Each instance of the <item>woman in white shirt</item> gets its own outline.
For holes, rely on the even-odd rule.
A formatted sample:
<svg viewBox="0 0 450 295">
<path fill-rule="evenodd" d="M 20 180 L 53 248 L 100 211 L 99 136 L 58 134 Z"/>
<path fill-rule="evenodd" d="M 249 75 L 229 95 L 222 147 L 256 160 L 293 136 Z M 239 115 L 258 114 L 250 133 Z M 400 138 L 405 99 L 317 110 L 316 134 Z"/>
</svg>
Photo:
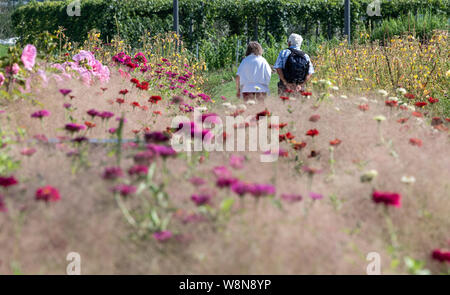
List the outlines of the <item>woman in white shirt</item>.
<svg viewBox="0 0 450 295">
<path fill-rule="evenodd" d="M 238 69 L 236 79 L 237 97 L 243 97 L 244 101 L 252 99 L 262 99 L 269 94 L 269 85 L 271 78 L 271 73 L 272 71 L 270 66 L 264 57 L 262 57 L 263 51 L 261 46 L 258 42 L 252 41 L 248 44 L 246 56 L 241 63 Z"/>
</svg>

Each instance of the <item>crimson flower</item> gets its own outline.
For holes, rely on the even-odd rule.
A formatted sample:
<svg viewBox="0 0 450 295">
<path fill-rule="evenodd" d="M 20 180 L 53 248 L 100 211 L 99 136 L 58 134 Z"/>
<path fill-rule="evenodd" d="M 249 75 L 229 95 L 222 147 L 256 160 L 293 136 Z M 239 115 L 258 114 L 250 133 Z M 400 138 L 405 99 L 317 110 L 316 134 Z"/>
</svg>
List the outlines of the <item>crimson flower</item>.
<svg viewBox="0 0 450 295">
<path fill-rule="evenodd" d="M 4 177 L 5 176 L 0 176 L 0 186 L 4 187 L 6 188 L 10 186 L 17 185 L 18 183 L 14 176 Z"/>
<path fill-rule="evenodd" d="M 310 96 L 313 94 L 310 92 L 301 92 L 301 95 L 304 96 Z"/>
<path fill-rule="evenodd" d="M 423 102 L 419 101 L 421 102 L 417 102 L 416 101 L 415 106 L 419 107 L 423 107 L 427 105 L 429 103 L 425 102 Z"/>
<path fill-rule="evenodd" d="M 124 103 L 125 103 L 125 99 L 121 98 L 116 98 L 116 102 L 120 105 Z"/>
<path fill-rule="evenodd" d="M 113 166 L 114 167 L 106 167 L 104 171 L 103 170 L 102 178 L 106 180 L 115 180 L 123 176 L 123 172 L 121 168 Z"/>
<path fill-rule="evenodd" d="M 319 134 L 319 131 L 316 129 L 311 129 L 307 131 L 306 135 L 309 136 L 313 137 Z"/>
<path fill-rule="evenodd" d="M 432 255 L 431 255 L 433 259 L 437 260 L 440 262 L 445 262 L 450 263 L 450 251 L 444 251 L 440 249 L 435 249 L 434 251 L 433 249 Z"/>
<path fill-rule="evenodd" d="M 289 97 L 285 96 L 280 96 L 280 99 L 284 101 L 289 100 Z"/>
<path fill-rule="evenodd" d="M 261 119 L 259 118 L 265 116 L 270 116 L 270 112 L 266 109 L 265 110 L 260 112 L 256 114 L 256 120 L 257 120 Z"/>
<path fill-rule="evenodd" d="M 408 93 L 404 95 L 406 98 L 410 99 L 414 99 L 415 97 L 416 96 L 410 93 Z"/>
<path fill-rule="evenodd" d="M 58 190 L 55 188 L 51 186 L 47 186 L 40 188 L 36 191 L 35 195 L 35 199 L 38 201 L 53 202 L 59 201 L 61 198 Z"/>
<path fill-rule="evenodd" d="M 134 84 L 139 84 L 140 83 L 138 79 L 134 78 L 133 78 L 129 81 Z"/>
<path fill-rule="evenodd" d="M 120 94 L 122 95 L 126 95 L 129 91 L 126 89 L 122 89 L 124 90 L 120 90 L 119 93 Z"/>
<path fill-rule="evenodd" d="M 330 140 L 330 145 L 332 146 L 336 146 L 340 145 L 342 141 L 339 139 L 337 138 L 335 139 L 331 141 Z"/>
<path fill-rule="evenodd" d="M 149 100 L 149 102 L 153 103 L 151 104 L 156 104 L 160 101 L 162 100 L 161 96 L 151 96 Z"/>
<path fill-rule="evenodd" d="M 439 102 L 439 99 L 431 97 L 428 98 L 429 103 L 433 104 Z"/>
<path fill-rule="evenodd" d="M 137 189 L 136 188 L 135 186 L 123 184 L 120 184 L 116 186 L 111 190 L 115 193 L 117 193 L 124 197 L 126 197 L 135 193 Z"/>
<path fill-rule="evenodd" d="M 397 106 L 398 102 L 395 100 L 386 100 L 385 103 L 386 106 L 392 107 Z"/>
<path fill-rule="evenodd" d="M 386 205 L 387 206 L 401 207 L 401 195 L 398 193 L 390 192 L 374 191 L 372 195 L 372 198 L 375 203 L 382 203 Z"/>
<path fill-rule="evenodd" d="M 141 107 L 140 106 L 139 102 L 135 101 L 130 104 L 134 107 L 133 108 L 137 107 Z"/>
</svg>

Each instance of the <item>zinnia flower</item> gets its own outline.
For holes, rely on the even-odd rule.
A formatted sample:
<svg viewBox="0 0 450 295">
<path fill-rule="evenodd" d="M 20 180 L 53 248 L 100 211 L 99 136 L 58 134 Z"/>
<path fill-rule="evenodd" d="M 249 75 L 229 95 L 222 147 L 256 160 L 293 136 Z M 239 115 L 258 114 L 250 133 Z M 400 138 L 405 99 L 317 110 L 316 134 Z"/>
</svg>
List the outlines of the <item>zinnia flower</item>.
<svg viewBox="0 0 450 295">
<path fill-rule="evenodd" d="M 33 118 L 37 118 L 42 119 L 43 117 L 47 117 L 51 115 L 50 111 L 46 110 L 41 110 L 37 111 L 31 114 L 32 119 Z"/>
<path fill-rule="evenodd" d="M 417 138 L 410 138 L 409 143 L 412 145 L 416 146 L 421 147 L 423 143 L 422 140 L 421 140 Z"/>
<path fill-rule="evenodd" d="M 136 188 L 135 186 L 123 184 L 120 184 L 116 186 L 111 190 L 115 193 L 117 193 L 124 197 L 126 197 L 135 193 L 137 189 Z"/>
<path fill-rule="evenodd" d="M 319 200 L 323 198 L 323 195 L 318 193 L 310 192 L 309 196 L 310 196 L 311 199 L 315 200 Z"/>
<path fill-rule="evenodd" d="M 28 156 L 32 156 L 36 151 L 36 149 L 34 148 L 26 148 L 22 149 L 20 153 L 22 154 L 20 155 Z"/>
<path fill-rule="evenodd" d="M 65 125 L 65 129 L 68 131 L 73 133 L 81 131 L 86 129 L 86 126 L 77 124 L 75 123 L 69 123 Z"/>
<path fill-rule="evenodd" d="M 157 104 L 158 102 L 162 100 L 161 96 L 151 96 L 149 100 L 149 102 L 153 104 Z"/>
<path fill-rule="evenodd" d="M 0 176 L 0 186 L 1 186 L 6 188 L 11 186 L 19 184 L 18 183 L 14 176 L 4 177 L 5 176 Z"/>
<path fill-rule="evenodd" d="M 428 101 L 432 104 L 439 102 L 439 99 L 431 97 L 430 98 L 429 96 Z"/>
<path fill-rule="evenodd" d="M 401 207 L 401 195 L 398 193 L 390 192 L 374 191 L 372 195 L 372 198 L 375 203 L 382 203 L 386 205 L 387 206 Z"/>
<path fill-rule="evenodd" d="M 128 174 L 131 176 L 134 175 L 141 176 L 145 176 L 148 174 L 148 170 L 149 170 L 148 166 L 142 165 L 134 165 L 128 170 Z"/>
<path fill-rule="evenodd" d="M 319 134 L 319 131 L 316 129 L 311 129 L 307 131 L 306 135 L 309 136 L 313 137 Z"/>
<path fill-rule="evenodd" d="M 211 198 L 211 195 L 207 194 L 195 194 L 191 196 L 191 200 L 198 206 L 204 205 L 209 203 Z"/>
<path fill-rule="evenodd" d="M 229 163 L 231 164 L 229 165 L 235 169 L 242 169 L 243 167 L 243 162 L 245 161 L 245 157 L 243 156 L 231 155 Z"/>
<path fill-rule="evenodd" d="M 97 110 L 93 109 L 91 109 L 87 111 L 87 114 L 93 118 L 99 115 L 100 114 Z"/>
<path fill-rule="evenodd" d="M 35 195 L 35 199 L 39 201 L 39 200 L 47 202 L 55 202 L 60 200 L 61 198 L 58 190 L 55 188 L 51 186 L 47 186 L 40 188 L 36 191 Z"/>
<path fill-rule="evenodd" d="M 331 141 L 330 140 L 330 145 L 332 146 L 336 146 L 340 145 L 342 141 L 339 139 L 337 138 L 335 139 Z"/>
<path fill-rule="evenodd" d="M 298 202 L 302 200 L 304 198 L 299 194 L 282 194 L 281 197 L 284 200 L 291 203 L 296 202 Z"/>
<path fill-rule="evenodd" d="M 424 102 L 419 101 L 421 102 L 416 102 L 415 105 L 417 107 L 423 107 L 427 105 L 427 104 L 428 103 Z"/>
<path fill-rule="evenodd" d="M 276 191 L 275 187 L 273 185 L 265 184 L 250 184 L 248 188 L 249 193 L 255 197 L 259 197 L 269 195 L 274 195 Z"/>
<path fill-rule="evenodd" d="M 321 118 L 320 115 L 316 114 L 312 115 L 309 119 L 309 121 L 314 122 L 320 121 L 318 120 Z"/>
<path fill-rule="evenodd" d="M 100 113 L 99 112 L 98 116 L 103 119 L 109 119 L 113 117 L 114 115 L 114 113 L 107 111 L 105 111 Z"/>
<path fill-rule="evenodd" d="M 123 172 L 121 168 L 119 167 L 106 167 L 102 175 L 103 179 L 108 180 L 114 180 L 123 176 Z"/>
<path fill-rule="evenodd" d="M 431 255 L 433 259 L 437 260 L 440 262 L 445 262 L 450 263 L 450 251 L 444 251 L 439 249 L 435 249 L 434 251 L 433 249 L 432 255 Z"/>
<path fill-rule="evenodd" d="M 72 92 L 72 90 L 68 89 L 59 89 L 59 92 L 65 96 Z"/>
</svg>

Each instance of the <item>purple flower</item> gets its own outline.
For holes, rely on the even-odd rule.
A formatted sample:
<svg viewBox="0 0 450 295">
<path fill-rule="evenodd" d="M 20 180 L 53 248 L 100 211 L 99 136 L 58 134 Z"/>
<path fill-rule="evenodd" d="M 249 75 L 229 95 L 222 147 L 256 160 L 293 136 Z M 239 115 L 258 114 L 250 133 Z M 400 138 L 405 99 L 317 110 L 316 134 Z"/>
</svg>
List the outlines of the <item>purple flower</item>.
<svg viewBox="0 0 450 295">
<path fill-rule="evenodd" d="M 311 199 L 315 200 L 319 200 L 323 198 L 323 195 L 318 193 L 310 192 L 309 196 L 310 196 Z"/>
<path fill-rule="evenodd" d="M 113 117 L 114 115 L 114 113 L 106 111 L 105 111 L 103 112 L 102 112 L 99 114 L 98 115 L 100 118 L 105 119 L 109 119 Z"/>
<path fill-rule="evenodd" d="M 100 114 L 99 111 L 98 111 L 94 109 L 91 109 L 87 111 L 87 114 L 93 118 L 99 115 Z"/>
<path fill-rule="evenodd" d="M 243 196 L 250 191 L 251 188 L 250 185 L 241 181 L 235 181 L 231 186 L 231 190 L 238 195 L 242 197 Z"/>
<path fill-rule="evenodd" d="M 173 236 L 172 232 L 166 230 L 166 231 L 155 232 L 153 235 L 153 236 L 156 240 L 160 242 L 164 242 L 168 240 Z"/>
<path fill-rule="evenodd" d="M 117 130 L 116 128 L 111 128 L 107 131 L 111 134 L 115 134 Z"/>
<path fill-rule="evenodd" d="M 211 198 L 211 195 L 207 194 L 195 194 L 191 196 L 191 200 L 198 206 L 204 205 L 209 203 Z"/>
<path fill-rule="evenodd" d="M 166 157 L 176 155 L 176 151 L 171 147 L 162 145 L 151 144 L 147 144 L 147 149 L 152 151 L 159 155 L 159 156 Z"/>
<path fill-rule="evenodd" d="M 41 110 L 37 111 L 31 114 L 32 119 L 33 118 L 37 118 L 42 119 L 43 117 L 47 117 L 51 115 L 50 111 L 46 110 Z"/>
<path fill-rule="evenodd" d="M 60 89 L 59 92 L 65 96 L 72 92 L 72 90 L 68 89 Z"/>
<path fill-rule="evenodd" d="M 74 123 L 69 123 L 65 125 L 65 129 L 70 132 L 75 133 L 73 132 L 78 132 L 87 128 L 85 127 L 87 126 Z"/>
<path fill-rule="evenodd" d="M 156 155 L 154 151 L 150 150 L 145 150 L 147 151 L 140 152 L 135 155 L 133 159 L 134 159 L 135 163 L 143 165 L 149 165 Z"/>
<path fill-rule="evenodd" d="M 237 181 L 237 179 L 229 176 L 219 176 L 216 182 L 216 185 L 220 188 L 230 187 L 231 185 Z"/>
<path fill-rule="evenodd" d="M 106 167 L 102 175 L 103 179 L 108 180 L 114 180 L 123 176 L 123 172 L 121 168 L 113 166 L 113 167 Z"/>
<path fill-rule="evenodd" d="M 115 193 L 119 193 L 120 195 L 124 197 L 134 194 L 136 191 L 136 187 L 132 186 L 133 185 L 119 184 L 113 188 L 113 192 Z"/>
<path fill-rule="evenodd" d="M 69 103 L 64 103 L 63 106 L 65 109 L 69 109 L 73 106 Z"/>
<path fill-rule="evenodd" d="M 78 144 L 88 141 L 88 138 L 84 136 L 79 136 L 77 137 L 71 140 L 73 141 L 71 142 L 80 143 Z"/>
<path fill-rule="evenodd" d="M 214 173 L 216 177 L 231 177 L 231 173 L 228 169 L 227 167 L 223 166 L 217 166 L 213 168 L 213 173 Z"/>
<path fill-rule="evenodd" d="M 142 165 L 135 165 L 129 169 L 128 172 L 129 175 L 146 176 L 148 173 L 148 166 Z"/>
<path fill-rule="evenodd" d="M 275 188 L 273 185 L 263 184 L 251 184 L 249 187 L 249 193 L 255 197 L 259 197 L 268 195 L 272 195 L 275 194 Z"/>
<path fill-rule="evenodd" d="M 165 134 L 162 132 L 155 131 L 157 132 L 146 133 L 144 136 L 147 143 L 153 142 L 156 143 L 160 143 L 165 142 L 169 140 L 169 137 Z"/>
<path fill-rule="evenodd" d="M 299 194 L 282 194 L 281 197 L 284 200 L 291 203 L 300 201 L 304 198 Z"/>
</svg>

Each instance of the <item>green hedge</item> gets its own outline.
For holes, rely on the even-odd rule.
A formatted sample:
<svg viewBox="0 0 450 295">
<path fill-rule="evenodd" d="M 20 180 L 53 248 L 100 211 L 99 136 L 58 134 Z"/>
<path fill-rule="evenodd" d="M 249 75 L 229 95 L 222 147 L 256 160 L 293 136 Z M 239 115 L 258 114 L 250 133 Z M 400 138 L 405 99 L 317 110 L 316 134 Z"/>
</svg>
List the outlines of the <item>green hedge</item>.
<svg viewBox="0 0 450 295">
<path fill-rule="evenodd" d="M 277 40 L 285 38 L 286 34 L 295 31 L 306 35 L 314 33 L 319 26 L 321 33 L 330 37 L 342 33 L 344 11 L 343 0 L 211 0 L 207 1 L 193 0 L 180 0 L 180 27 L 183 38 L 189 44 L 215 36 L 245 35 L 252 40 L 257 29 L 259 39 L 266 39 L 271 35 Z M 101 32 L 105 41 L 118 33 L 124 38 L 135 44 L 146 31 L 154 34 L 172 30 L 172 0 L 81 0 L 81 16 L 69 17 L 66 12 L 67 5 L 73 0 L 66 1 L 32 2 L 19 8 L 12 15 L 13 26 L 17 35 L 31 42 L 33 36 L 45 30 L 52 32 L 60 26 L 66 28 L 66 35 L 74 41 L 84 41 L 89 30 L 96 28 Z M 449 0 L 399 0 L 381 1 L 381 17 L 369 17 L 366 12 L 367 5 L 374 0 L 352 0 L 352 27 L 367 25 L 371 22 L 403 15 L 425 9 L 434 14 L 449 16 L 450 12 Z"/>
</svg>

